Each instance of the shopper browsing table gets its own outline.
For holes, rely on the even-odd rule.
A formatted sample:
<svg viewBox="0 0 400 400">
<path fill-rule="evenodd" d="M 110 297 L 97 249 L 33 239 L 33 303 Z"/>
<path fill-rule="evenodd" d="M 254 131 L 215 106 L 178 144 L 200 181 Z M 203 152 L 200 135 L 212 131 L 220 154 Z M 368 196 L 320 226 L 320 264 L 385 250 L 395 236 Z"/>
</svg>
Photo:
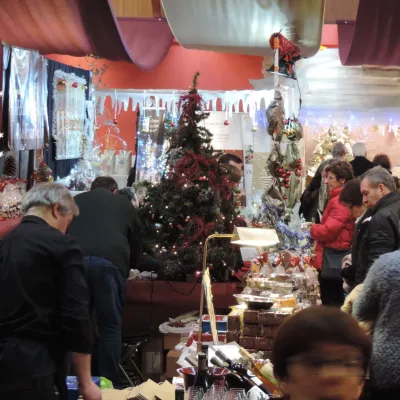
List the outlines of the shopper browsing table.
<svg viewBox="0 0 400 400">
<path fill-rule="evenodd" d="M 114 179 L 110 177 L 99 177 L 94 180 L 90 191 L 78 195 L 74 198 L 80 210 L 80 214 L 72 223 L 68 231 L 75 238 L 81 246 L 85 257 L 85 266 L 99 338 L 97 358 L 98 366 L 98 374 L 111 380 L 115 386 L 119 386 L 119 367 L 121 348 L 121 331 L 126 282 L 130 268 L 136 268 L 137 259 L 141 252 L 140 223 L 135 209 L 130 201 L 117 193 L 118 187 Z"/>
<path fill-rule="evenodd" d="M 0 399 L 39 400 L 67 400 L 65 360 L 66 352 L 72 352 L 72 362 L 79 379 L 79 389 L 85 400 L 101 400 L 100 390 L 92 383 L 90 366 L 91 360 L 90 322 L 88 308 L 88 291 L 84 277 L 82 253 L 73 238 L 65 234 L 68 224 L 79 211 L 70 193 L 64 186 L 53 183 L 38 184 L 24 196 L 22 207 L 25 216 L 20 224 L 0 241 Z M 56 396 L 56 391 L 60 391 L 60 397 Z"/>
<path fill-rule="evenodd" d="M 372 340 L 373 345 L 370 372 L 370 385 L 374 400 L 400 400 L 400 316 L 398 311 L 400 302 L 400 250 L 380 256 L 372 266 L 369 271 L 359 295 L 356 299 L 353 306 L 353 314 L 359 320 L 370 320 L 374 322 Z"/>
<path fill-rule="evenodd" d="M 354 220 L 348 208 L 339 201 L 339 197 L 345 183 L 353 178 L 352 169 L 351 165 L 344 161 L 337 161 L 332 163 L 325 169 L 328 177 L 329 195 L 329 200 L 321 220 L 321 224 L 314 224 L 311 228 L 310 232 L 311 236 L 316 242 L 316 254 L 315 267 L 321 271 L 320 286 L 322 303 L 325 305 L 342 306 L 344 299 L 344 295 L 342 287 L 341 270 L 341 259 L 337 261 L 338 266 L 329 266 L 337 268 L 337 276 L 331 278 L 323 277 L 324 268 L 328 266 L 326 264 L 327 260 L 325 252 L 334 251 L 350 251 L 355 225 Z"/>
</svg>

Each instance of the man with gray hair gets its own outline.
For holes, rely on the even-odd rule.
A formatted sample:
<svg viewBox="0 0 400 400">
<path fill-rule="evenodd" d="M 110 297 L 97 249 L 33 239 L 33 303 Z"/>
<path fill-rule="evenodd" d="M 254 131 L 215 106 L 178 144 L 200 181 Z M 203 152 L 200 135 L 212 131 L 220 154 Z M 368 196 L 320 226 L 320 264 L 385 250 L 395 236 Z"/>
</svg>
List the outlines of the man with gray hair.
<svg viewBox="0 0 400 400">
<path fill-rule="evenodd" d="M 355 177 L 359 177 L 369 170 L 375 166 L 375 164 L 367 159 L 367 151 L 365 143 L 361 142 L 356 142 L 352 147 L 352 151 L 354 159 L 349 163 L 352 165 L 354 174 Z"/>
<path fill-rule="evenodd" d="M 56 183 L 43 183 L 35 186 L 25 195 L 22 204 L 24 216 L 20 224 L 0 241 L 0 399 L 8 399 L 67 400 L 65 357 L 70 353 L 73 366 L 78 376 L 80 392 L 84 400 L 101 400 L 101 393 L 91 380 L 91 327 L 88 306 L 88 291 L 84 276 L 82 252 L 74 239 L 64 233 L 73 217 L 80 213 L 68 189 Z"/>
<path fill-rule="evenodd" d="M 387 170 L 381 167 L 374 167 L 365 173 L 361 178 L 360 190 L 363 198 L 363 202 L 368 208 L 358 225 L 352 248 L 352 256 L 351 265 L 355 272 L 353 287 L 363 283 L 368 272 L 374 261 L 384 254 L 392 252 L 400 248 L 400 192 L 396 192 L 396 187 L 392 176 Z"/>
</svg>

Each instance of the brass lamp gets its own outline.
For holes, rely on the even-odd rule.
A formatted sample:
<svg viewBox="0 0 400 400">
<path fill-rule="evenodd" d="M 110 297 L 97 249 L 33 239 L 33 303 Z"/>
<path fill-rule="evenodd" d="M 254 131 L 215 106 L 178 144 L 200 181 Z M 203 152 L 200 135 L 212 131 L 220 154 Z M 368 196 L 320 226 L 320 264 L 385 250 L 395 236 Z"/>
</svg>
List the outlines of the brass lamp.
<svg viewBox="0 0 400 400">
<path fill-rule="evenodd" d="M 257 248 L 260 253 L 262 252 L 264 248 L 270 248 L 275 246 L 280 243 L 278 236 L 274 229 L 254 228 L 235 227 L 234 233 L 230 234 L 211 234 L 205 241 L 203 252 L 202 284 L 204 284 L 204 279 L 207 268 L 207 258 L 209 241 L 216 238 L 223 239 L 231 238 L 231 243 L 244 247 L 248 247 Z M 198 346 L 199 352 L 201 348 L 202 326 L 203 311 L 204 307 L 205 289 L 206 288 L 202 287 L 200 300 L 199 323 Z M 212 322 L 210 314 L 210 321 L 214 342 L 216 335 L 216 323 L 215 318 Z M 211 287 L 210 290 L 210 295 L 208 299 L 209 305 L 213 308 L 212 304 Z"/>
</svg>

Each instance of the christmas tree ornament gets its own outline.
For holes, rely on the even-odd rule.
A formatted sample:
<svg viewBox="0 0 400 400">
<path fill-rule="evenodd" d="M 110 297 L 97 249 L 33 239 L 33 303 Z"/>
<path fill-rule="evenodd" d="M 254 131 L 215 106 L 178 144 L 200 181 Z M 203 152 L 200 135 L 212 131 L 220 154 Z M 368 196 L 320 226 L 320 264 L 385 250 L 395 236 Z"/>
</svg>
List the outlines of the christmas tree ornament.
<svg viewBox="0 0 400 400">
<path fill-rule="evenodd" d="M 257 130 L 257 126 L 253 126 L 252 128 L 252 132 L 256 132 Z"/>
<path fill-rule="evenodd" d="M 52 175 L 52 171 L 47 165 L 44 160 L 45 159 L 42 159 L 37 169 L 34 173 L 34 180 L 36 183 L 43 182 L 53 182 L 54 180 L 53 176 Z"/>
<path fill-rule="evenodd" d="M 78 88 L 78 83 L 74 82 L 72 85 L 73 88 Z"/>
<path fill-rule="evenodd" d="M 113 120 L 114 125 L 118 125 L 118 121 L 115 117 Z"/>
<path fill-rule="evenodd" d="M 16 177 L 17 171 L 17 164 L 14 155 L 11 154 L 7 156 L 4 162 L 3 171 L 3 175 L 8 178 L 12 178 Z"/>
<path fill-rule="evenodd" d="M 170 127 L 173 128 L 175 127 L 175 123 L 172 121 L 171 120 Z"/>
<path fill-rule="evenodd" d="M 229 125 L 229 120 L 226 119 L 224 122 L 224 125 L 227 126 Z"/>
</svg>

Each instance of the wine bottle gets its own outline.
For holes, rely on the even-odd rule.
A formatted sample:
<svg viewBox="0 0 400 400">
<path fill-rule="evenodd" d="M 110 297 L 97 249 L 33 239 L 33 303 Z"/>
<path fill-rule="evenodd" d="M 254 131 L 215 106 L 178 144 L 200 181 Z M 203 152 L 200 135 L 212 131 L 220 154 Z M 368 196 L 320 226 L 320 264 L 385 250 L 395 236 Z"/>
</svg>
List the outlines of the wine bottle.
<svg viewBox="0 0 400 400">
<path fill-rule="evenodd" d="M 201 349 L 201 353 L 205 354 L 206 358 L 206 364 L 208 367 L 208 345 L 202 344 Z"/>
<path fill-rule="evenodd" d="M 273 375 L 272 368 L 271 364 L 261 360 L 257 360 L 251 356 L 251 354 L 246 350 L 240 347 L 240 354 L 249 359 L 250 369 L 253 373 L 262 383 L 267 389 L 272 397 L 277 399 L 279 398 L 283 398 L 278 386 L 278 383 Z"/>
<path fill-rule="evenodd" d="M 175 393 L 175 400 L 184 400 L 184 390 L 180 388 L 176 388 Z"/>
<path fill-rule="evenodd" d="M 260 385 L 253 381 L 248 375 L 248 371 L 243 365 L 239 363 L 235 363 L 224 354 L 221 350 L 217 350 L 215 354 L 216 356 L 211 359 L 211 363 L 219 367 L 224 367 L 229 369 L 230 373 L 227 377 L 227 382 L 230 388 L 242 388 L 248 391 L 254 386 L 258 386 L 258 388 L 268 395 L 271 395 L 271 392 L 262 384 Z"/>
<path fill-rule="evenodd" d="M 206 355 L 204 354 L 199 354 L 198 359 L 198 371 L 196 376 L 195 381 L 193 386 L 198 387 L 202 387 L 204 392 L 205 394 L 211 386 L 211 381 L 208 370 L 208 366 L 206 362 Z"/>
</svg>

